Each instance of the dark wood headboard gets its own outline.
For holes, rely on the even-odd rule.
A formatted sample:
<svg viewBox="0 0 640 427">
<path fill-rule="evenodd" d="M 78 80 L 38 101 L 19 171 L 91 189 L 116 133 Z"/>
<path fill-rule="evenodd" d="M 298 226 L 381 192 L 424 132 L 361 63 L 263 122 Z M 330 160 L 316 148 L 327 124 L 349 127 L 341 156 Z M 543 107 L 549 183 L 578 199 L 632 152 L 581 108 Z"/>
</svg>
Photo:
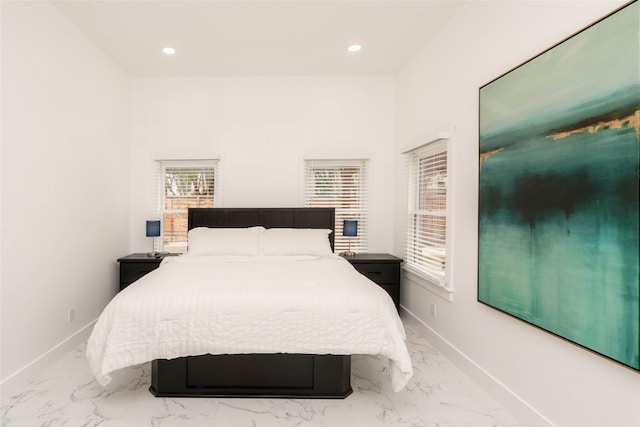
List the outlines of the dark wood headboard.
<svg viewBox="0 0 640 427">
<path fill-rule="evenodd" d="M 188 213 L 188 230 L 198 227 L 221 228 L 241 228 L 255 226 L 262 226 L 266 228 L 305 228 L 328 229 L 334 230 L 329 236 L 332 250 L 334 249 L 335 233 L 335 208 L 189 208 Z"/>
</svg>

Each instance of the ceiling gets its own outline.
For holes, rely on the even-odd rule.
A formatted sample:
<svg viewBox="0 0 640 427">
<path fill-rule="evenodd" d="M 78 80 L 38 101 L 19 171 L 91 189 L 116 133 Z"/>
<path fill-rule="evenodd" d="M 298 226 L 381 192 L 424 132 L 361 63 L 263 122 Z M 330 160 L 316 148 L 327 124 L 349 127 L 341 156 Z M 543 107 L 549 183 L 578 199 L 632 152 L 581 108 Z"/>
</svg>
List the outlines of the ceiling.
<svg viewBox="0 0 640 427">
<path fill-rule="evenodd" d="M 409 59 L 460 6 L 461 2 L 448 0 L 386 1 L 291 0 L 287 1 L 254 0 L 208 1 L 183 0 L 179 1 L 149 0 L 121 1 L 65 0 L 51 3 L 132 77 L 237 76 L 336 75 L 347 76 L 370 75 L 392 75 L 399 71 Z M 362 50 L 355 54 L 347 52 L 347 46 L 353 43 L 362 44 Z M 174 47 L 178 52 L 172 56 L 164 55 L 161 50 L 165 46 Z"/>
</svg>

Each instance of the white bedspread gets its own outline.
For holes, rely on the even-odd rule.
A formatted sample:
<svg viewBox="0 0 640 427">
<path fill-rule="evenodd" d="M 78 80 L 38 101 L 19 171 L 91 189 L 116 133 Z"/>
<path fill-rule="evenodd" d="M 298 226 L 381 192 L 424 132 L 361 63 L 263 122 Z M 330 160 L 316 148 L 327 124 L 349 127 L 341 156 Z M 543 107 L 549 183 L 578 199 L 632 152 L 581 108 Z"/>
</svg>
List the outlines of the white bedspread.
<svg viewBox="0 0 640 427">
<path fill-rule="evenodd" d="M 87 346 L 87 356 L 96 379 L 104 386 L 111 381 L 110 373 L 121 368 L 157 359 L 169 359 L 191 355 L 210 354 L 268 353 L 346 354 L 379 354 L 389 358 L 392 387 L 397 391 L 404 387 L 412 375 L 411 361 L 405 344 L 405 332 L 392 300 L 384 290 L 360 274 L 345 260 L 339 257 L 235 257 L 182 256 L 166 258 L 158 269 L 148 274 L 119 293 L 107 306 L 95 325 Z"/>
</svg>

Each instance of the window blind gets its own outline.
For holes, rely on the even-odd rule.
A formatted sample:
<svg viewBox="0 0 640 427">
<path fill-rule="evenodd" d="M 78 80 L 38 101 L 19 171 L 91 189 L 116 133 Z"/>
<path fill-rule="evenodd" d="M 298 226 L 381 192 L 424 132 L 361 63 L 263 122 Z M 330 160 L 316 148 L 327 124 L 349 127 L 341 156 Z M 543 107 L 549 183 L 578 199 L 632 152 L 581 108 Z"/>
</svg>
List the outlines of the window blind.
<svg viewBox="0 0 640 427">
<path fill-rule="evenodd" d="M 368 183 L 367 160 L 305 160 L 304 207 L 334 207 L 336 220 L 335 229 L 335 252 L 340 253 L 350 249 L 356 252 L 366 252 L 368 248 Z M 358 220 L 358 229 L 356 237 L 347 237 L 342 235 L 343 227 L 343 220 Z"/>
<path fill-rule="evenodd" d="M 162 239 L 157 239 L 157 250 L 172 252 L 185 252 L 187 248 L 188 214 L 188 207 L 215 207 L 218 164 L 218 160 L 161 160 L 156 162 L 157 192 L 156 214 L 162 221 Z"/>
<path fill-rule="evenodd" d="M 418 274 L 426 277 L 440 286 L 446 287 L 447 253 L 446 249 L 447 221 L 447 139 L 435 141 L 406 153 L 408 177 L 408 209 L 406 245 L 406 267 Z"/>
</svg>

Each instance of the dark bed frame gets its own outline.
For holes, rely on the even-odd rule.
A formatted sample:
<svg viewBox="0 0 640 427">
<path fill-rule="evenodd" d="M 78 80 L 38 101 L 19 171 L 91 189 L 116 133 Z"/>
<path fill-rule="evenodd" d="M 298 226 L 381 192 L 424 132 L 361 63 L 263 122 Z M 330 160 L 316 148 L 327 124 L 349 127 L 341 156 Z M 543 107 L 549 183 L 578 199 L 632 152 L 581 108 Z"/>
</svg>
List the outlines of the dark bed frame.
<svg viewBox="0 0 640 427">
<path fill-rule="evenodd" d="M 156 397 L 269 397 L 320 398 L 345 398 L 353 392 L 350 383 L 351 359 L 349 355 L 277 354 L 250 354 L 206 355 L 183 357 L 169 360 L 161 359 L 152 361 L 152 379 L 150 390 Z M 199 227 L 222 228 L 239 228 L 262 225 L 266 228 L 319 228 L 335 230 L 335 208 L 191 208 L 188 214 L 188 229 Z M 334 232 L 329 235 L 332 250 L 334 247 Z"/>
</svg>

